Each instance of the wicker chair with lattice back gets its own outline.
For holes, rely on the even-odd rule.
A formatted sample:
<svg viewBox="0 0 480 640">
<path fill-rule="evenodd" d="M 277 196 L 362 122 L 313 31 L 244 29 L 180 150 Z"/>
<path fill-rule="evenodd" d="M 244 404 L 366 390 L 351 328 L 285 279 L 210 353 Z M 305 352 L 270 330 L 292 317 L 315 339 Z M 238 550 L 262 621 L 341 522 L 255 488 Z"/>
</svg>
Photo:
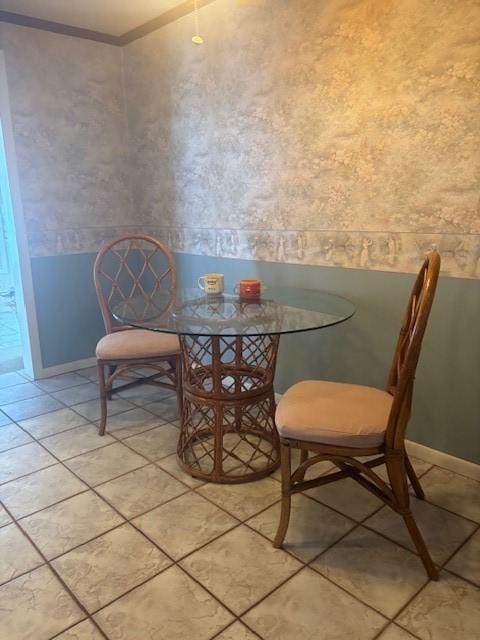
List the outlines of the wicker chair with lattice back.
<svg viewBox="0 0 480 640">
<path fill-rule="evenodd" d="M 292 386 L 282 397 L 276 410 L 276 422 L 281 441 L 282 505 L 280 522 L 273 546 L 280 547 L 283 543 L 289 525 L 291 496 L 295 493 L 349 477 L 371 492 L 402 516 L 430 579 L 438 579 L 438 574 L 410 508 L 408 478 L 417 497 L 424 500 L 424 493 L 405 448 L 404 442 L 406 429 L 410 416 L 415 372 L 423 338 L 434 297 L 440 268 L 440 255 L 434 251 L 429 253 L 416 279 L 408 304 L 389 375 L 386 390 L 358 385 L 319 381 L 302 381 Z M 334 463 L 338 470 L 325 475 L 305 480 L 305 472 L 317 463 L 326 460 Z M 291 466 L 291 449 L 300 449 L 300 464 L 292 474 Z M 385 463 L 388 481 L 384 481 L 372 468 Z"/>
<path fill-rule="evenodd" d="M 107 335 L 100 340 L 96 348 L 101 408 L 100 435 L 104 435 L 107 418 L 107 402 L 114 394 L 143 383 L 176 390 L 179 408 L 181 400 L 181 365 L 179 341 L 177 335 L 164 333 L 122 325 L 116 321 L 113 314 L 115 310 L 126 317 L 141 321 L 149 317 L 156 317 L 167 311 L 174 302 L 176 289 L 176 268 L 172 253 L 161 241 L 147 235 L 134 234 L 118 237 L 105 244 L 98 253 L 94 266 L 94 282 Z"/>
</svg>

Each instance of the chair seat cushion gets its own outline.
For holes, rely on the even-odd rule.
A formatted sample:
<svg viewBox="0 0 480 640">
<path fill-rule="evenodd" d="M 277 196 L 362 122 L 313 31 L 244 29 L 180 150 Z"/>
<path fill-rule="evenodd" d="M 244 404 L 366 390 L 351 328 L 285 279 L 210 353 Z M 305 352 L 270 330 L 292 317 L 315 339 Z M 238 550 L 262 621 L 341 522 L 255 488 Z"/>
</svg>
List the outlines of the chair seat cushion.
<svg viewBox="0 0 480 640">
<path fill-rule="evenodd" d="M 105 360 L 136 359 L 159 357 L 173 355 L 179 352 L 180 348 L 178 338 L 176 334 L 170 334 L 147 330 L 137 329 L 129 329 L 112 333 L 105 336 L 98 342 L 96 349 L 96 355 L 98 359 Z"/>
<path fill-rule="evenodd" d="M 276 413 L 276 424 L 281 437 L 333 445 L 360 448 L 375 447 L 383 443 L 393 398 L 394 397 L 385 391 L 370 387 L 357 385 L 322 381 L 302 381 L 289 388 L 279 402 Z"/>
</svg>

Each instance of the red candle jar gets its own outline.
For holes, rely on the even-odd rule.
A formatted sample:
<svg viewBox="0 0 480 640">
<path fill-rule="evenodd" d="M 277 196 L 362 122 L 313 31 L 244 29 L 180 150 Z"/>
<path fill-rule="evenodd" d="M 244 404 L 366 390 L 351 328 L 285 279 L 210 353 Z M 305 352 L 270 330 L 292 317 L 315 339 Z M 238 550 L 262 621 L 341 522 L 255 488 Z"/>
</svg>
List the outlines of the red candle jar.
<svg viewBox="0 0 480 640">
<path fill-rule="evenodd" d="M 242 279 L 237 286 L 236 289 L 238 291 L 240 298 L 249 300 L 253 299 L 257 299 L 261 297 L 262 282 L 257 279 Z"/>
</svg>

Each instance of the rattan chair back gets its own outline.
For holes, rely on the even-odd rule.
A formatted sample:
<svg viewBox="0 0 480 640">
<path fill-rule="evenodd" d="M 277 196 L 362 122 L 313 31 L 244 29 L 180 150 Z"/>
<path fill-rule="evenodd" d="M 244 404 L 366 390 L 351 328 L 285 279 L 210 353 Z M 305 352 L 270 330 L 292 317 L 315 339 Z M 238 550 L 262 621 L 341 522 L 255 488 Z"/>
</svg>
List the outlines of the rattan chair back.
<svg viewBox="0 0 480 640">
<path fill-rule="evenodd" d="M 115 321 L 114 311 L 139 322 L 160 316 L 174 303 L 176 286 L 176 272 L 174 259 L 170 249 L 157 239 L 144 234 L 134 234 L 118 237 L 104 245 L 98 253 L 94 266 L 94 282 L 106 331 L 109 333 L 124 328 Z"/>
<path fill-rule="evenodd" d="M 415 373 L 428 320 L 433 302 L 440 270 L 440 257 L 437 251 L 432 251 L 427 256 L 420 270 L 413 287 L 408 303 L 403 323 L 399 335 L 393 360 L 388 378 L 387 389 L 394 397 L 386 434 L 386 447 L 390 449 L 402 448 L 406 429 L 410 415 Z"/>
</svg>

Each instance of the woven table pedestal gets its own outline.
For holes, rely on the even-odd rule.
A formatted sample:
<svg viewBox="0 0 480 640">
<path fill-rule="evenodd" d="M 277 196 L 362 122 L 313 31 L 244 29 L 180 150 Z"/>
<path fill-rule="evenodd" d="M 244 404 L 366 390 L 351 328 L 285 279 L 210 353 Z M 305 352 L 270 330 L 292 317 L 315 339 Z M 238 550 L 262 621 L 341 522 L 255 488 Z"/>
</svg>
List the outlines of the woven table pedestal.
<svg viewBox="0 0 480 640">
<path fill-rule="evenodd" d="M 178 460 L 181 467 L 189 474 L 200 479 L 221 483 L 241 483 L 264 478 L 279 467 L 279 440 L 274 421 L 275 403 L 273 384 L 279 335 L 239 336 L 237 337 L 180 335 L 183 371 L 183 397 L 181 431 L 178 447 Z"/>
</svg>

